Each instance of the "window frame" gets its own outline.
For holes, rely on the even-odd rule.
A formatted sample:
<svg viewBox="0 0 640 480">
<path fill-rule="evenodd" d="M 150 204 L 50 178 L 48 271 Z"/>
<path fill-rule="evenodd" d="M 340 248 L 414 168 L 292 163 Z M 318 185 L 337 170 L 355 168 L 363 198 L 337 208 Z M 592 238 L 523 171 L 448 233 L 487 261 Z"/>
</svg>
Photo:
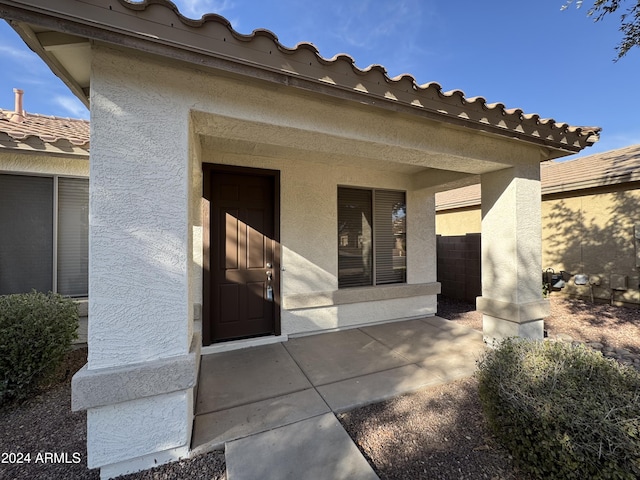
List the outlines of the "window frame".
<svg viewBox="0 0 640 480">
<path fill-rule="evenodd" d="M 338 184 L 335 197 L 337 204 L 336 216 L 337 224 L 337 229 L 339 229 L 340 221 L 340 210 L 339 199 L 340 189 L 361 190 L 370 192 L 371 196 L 371 264 L 371 283 L 364 285 L 340 286 L 340 261 L 338 257 L 338 270 L 337 274 L 338 284 L 338 289 L 362 288 L 383 287 L 383 286 L 407 284 L 407 265 L 405 260 L 405 271 L 403 281 L 378 283 L 377 268 L 377 260 L 376 256 L 377 250 L 376 221 L 375 222 L 376 212 L 376 191 L 384 192 L 401 193 L 404 197 L 404 205 L 405 225 L 404 236 L 406 245 L 407 231 L 407 190 L 387 188 L 367 187 Z M 340 246 L 342 246 L 339 231 L 337 231 L 337 252 L 339 257 Z M 405 259 L 407 251 L 405 247 Z"/>
<path fill-rule="evenodd" d="M 58 294 L 58 268 L 59 246 L 59 198 L 59 178 L 70 179 L 85 180 L 89 183 L 89 177 L 80 175 L 31 172 L 11 171 L 0 170 L 0 175 L 7 175 L 29 177 L 47 178 L 52 179 L 53 184 L 52 213 L 52 236 L 50 245 L 52 250 L 52 266 L 51 291 Z M 82 294 L 64 295 L 72 298 L 88 298 L 88 277 L 87 280 L 87 292 Z M 90 204 L 90 196 L 88 199 L 87 206 Z"/>
</svg>

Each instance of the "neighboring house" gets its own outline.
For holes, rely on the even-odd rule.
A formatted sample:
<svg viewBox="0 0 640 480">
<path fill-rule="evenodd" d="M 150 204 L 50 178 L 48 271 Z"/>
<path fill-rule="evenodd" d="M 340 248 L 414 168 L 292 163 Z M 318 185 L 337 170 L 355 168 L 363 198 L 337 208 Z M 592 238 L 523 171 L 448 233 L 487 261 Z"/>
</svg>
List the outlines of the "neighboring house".
<svg viewBox="0 0 640 480">
<path fill-rule="evenodd" d="M 14 88 L 15 104 L 13 111 L 0 109 L 0 295 L 29 292 L 34 289 L 43 292 L 51 291 L 79 299 L 81 320 L 80 340 L 86 341 L 86 319 L 88 288 L 89 121 L 26 113 L 23 108 L 23 91 Z"/>
<path fill-rule="evenodd" d="M 560 291 L 571 295 L 633 305 L 640 305 L 640 144 L 562 162 L 546 162 L 541 165 L 542 203 L 542 269 L 552 268 L 557 274 L 563 270 L 575 275 Z M 481 232 L 481 199 L 480 184 L 465 187 L 436 194 L 436 232 L 440 235 L 443 245 L 473 243 L 476 237 L 463 240 L 462 235 Z M 454 296 L 465 288 L 466 275 L 456 277 L 445 271 L 442 290 L 451 289 L 449 294 Z M 465 268 L 462 261 L 457 267 L 449 263 L 450 271 Z"/>
<path fill-rule="evenodd" d="M 435 192 L 481 178 L 483 193 L 491 198 L 483 223 L 483 274 L 501 273 L 497 281 L 487 282 L 477 307 L 484 313 L 484 334 L 490 339 L 513 335 L 541 338 L 549 304 L 540 296 L 540 202 L 539 163 L 579 152 L 597 140 L 598 127 L 575 127 L 452 92 L 444 93 L 436 83 L 419 86 L 410 75 L 391 79 L 380 65 L 361 70 L 347 54 L 325 60 L 310 43 L 287 49 L 267 30 L 241 36 L 221 16 L 209 15 L 198 21 L 182 17 L 170 1 L 34 0 L 23 2 L 0 0 L 0 11 L 24 40 L 91 110 L 89 361 L 73 380 L 73 408 L 88 410 L 88 464 L 108 476 L 169 461 L 189 453 L 194 399 L 201 349 L 214 352 L 222 342 L 233 348 L 374 323 L 435 315 L 440 288 L 436 275 Z"/>
</svg>

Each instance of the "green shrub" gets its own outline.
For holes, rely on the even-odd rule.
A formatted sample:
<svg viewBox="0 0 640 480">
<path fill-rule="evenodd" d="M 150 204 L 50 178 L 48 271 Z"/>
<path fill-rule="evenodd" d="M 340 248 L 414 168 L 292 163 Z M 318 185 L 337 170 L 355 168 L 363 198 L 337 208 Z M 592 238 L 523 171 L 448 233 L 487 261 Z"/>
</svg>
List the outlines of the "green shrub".
<svg viewBox="0 0 640 480">
<path fill-rule="evenodd" d="M 76 303 L 59 295 L 34 292 L 30 293 L 0 296 L 0 405 L 13 401 L 22 401 L 36 391 L 43 381 L 48 380 L 60 365 L 70 348 L 72 341 L 77 338 L 78 312 Z"/>
<path fill-rule="evenodd" d="M 495 435 L 511 453 L 521 469 L 537 478 L 570 480 L 575 479 L 640 479 L 640 375 L 632 368 L 623 366 L 582 345 L 574 346 L 557 342 L 542 342 L 508 339 L 480 359 L 478 373 L 480 397 L 487 422 Z"/>
</svg>

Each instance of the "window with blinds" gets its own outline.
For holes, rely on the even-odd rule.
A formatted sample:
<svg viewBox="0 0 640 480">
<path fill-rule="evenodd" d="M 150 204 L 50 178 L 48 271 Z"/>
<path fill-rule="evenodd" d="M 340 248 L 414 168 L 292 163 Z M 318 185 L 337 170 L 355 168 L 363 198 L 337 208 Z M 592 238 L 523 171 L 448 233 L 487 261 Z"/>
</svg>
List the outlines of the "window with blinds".
<svg viewBox="0 0 640 480">
<path fill-rule="evenodd" d="M 20 175 L 0 174 L 0 294 L 25 293 L 35 289 L 42 292 L 54 291 L 65 295 L 79 297 L 88 295 L 88 219 L 89 183 L 87 179 Z"/>
<path fill-rule="evenodd" d="M 86 296 L 88 292 L 88 213 L 89 185 L 85 179 L 67 178 L 59 178 L 58 185 L 58 247 L 57 270 L 57 289 L 60 294 L 72 296 Z"/>
<path fill-rule="evenodd" d="M 404 192 L 384 190 L 370 190 L 354 188 L 338 187 L 338 278 L 339 288 L 400 283 L 406 282 L 406 197 Z"/>
<path fill-rule="evenodd" d="M 52 290 L 53 285 L 53 203 L 54 185 L 53 178 L 16 175 L 0 175 L 0 295 L 29 292 L 33 289 L 45 292 Z"/>
</svg>

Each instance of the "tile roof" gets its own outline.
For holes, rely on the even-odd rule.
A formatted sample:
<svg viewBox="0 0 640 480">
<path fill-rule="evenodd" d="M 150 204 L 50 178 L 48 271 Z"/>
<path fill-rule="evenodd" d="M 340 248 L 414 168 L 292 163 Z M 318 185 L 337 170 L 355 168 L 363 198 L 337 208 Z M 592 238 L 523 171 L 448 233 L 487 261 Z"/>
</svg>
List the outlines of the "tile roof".
<svg viewBox="0 0 640 480">
<path fill-rule="evenodd" d="M 146 0 L 134 2 L 127 0 L 118 0 L 121 5 L 139 15 L 151 14 L 154 7 L 162 6 L 173 12 L 173 16 L 189 31 L 200 30 L 193 38 L 196 47 L 240 57 L 238 46 L 250 47 L 254 56 L 250 60 L 263 66 L 338 87 L 352 90 L 374 97 L 405 104 L 418 109 L 428 110 L 443 117 L 453 118 L 504 132 L 509 131 L 516 137 L 542 140 L 576 151 L 596 142 L 601 129 L 597 127 L 575 126 L 559 122 L 551 118 L 542 118 L 537 114 L 525 114 L 520 108 L 507 108 L 501 103 L 488 103 L 482 96 L 467 98 L 461 90 L 443 91 L 441 86 L 435 82 L 420 85 L 412 75 L 404 74 L 391 78 L 382 65 L 371 65 L 363 70 L 357 67 L 354 59 L 346 54 L 339 54 L 330 59 L 322 57 L 318 49 L 311 43 L 300 43 L 292 48 L 282 45 L 275 34 L 265 29 L 258 29 L 247 35 L 237 32 L 226 18 L 216 14 L 206 14 L 198 20 L 190 19 L 182 15 L 176 5 L 169 0 Z M 170 19 L 158 13 L 152 20 L 163 18 L 171 27 L 155 25 L 155 32 L 143 32 L 147 35 L 152 34 L 169 39 L 174 35 L 178 25 L 172 23 Z"/>
<path fill-rule="evenodd" d="M 541 165 L 542 194 L 548 194 L 616 184 L 640 181 L 640 144 L 592 155 L 564 162 L 546 162 Z"/>
<path fill-rule="evenodd" d="M 89 138 L 90 126 L 89 121 L 23 112 L 22 120 L 15 121 L 18 116 L 15 111 L 0 109 L 0 150 L 9 149 L 33 151 L 62 154 L 89 155 Z"/>
<path fill-rule="evenodd" d="M 409 73 L 391 78 L 383 66 L 375 64 L 361 70 L 350 55 L 340 54 L 326 59 L 312 43 L 300 43 L 292 48 L 284 46 L 271 31 L 258 29 L 249 34 L 242 34 L 233 29 L 229 21 L 218 14 L 208 14 L 197 20 L 186 18 L 170 0 L 117 1 L 85 0 L 81 2 L 41 0 L 32 0 L 23 3 L 13 2 L 3 8 L 3 14 L 30 45 L 44 55 L 50 65 L 61 65 L 55 58 L 57 49 L 46 51 L 42 45 L 37 45 L 37 34 L 29 31 L 28 21 L 36 22 L 38 31 L 62 29 L 67 36 L 89 39 L 195 64 L 200 68 L 211 68 L 257 78 L 312 92 L 359 102 L 392 111 L 400 111 L 438 122 L 482 131 L 508 138 L 515 138 L 547 148 L 547 158 L 555 158 L 578 152 L 598 140 L 600 127 L 574 126 L 516 108 L 507 108 L 503 103 L 489 103 L 482 97 L 468 97 L 460 90 L 444 91 L 438 83 L 419 84 Z M 73 90 L 86 101 L 87 89 L 78 83 L 82 89 Z M 73 50 L 59 49 L 60 56 Z M 73 77 L 67 70 L 61 77 Z"/>
<path fill-rule="evenodd" d="M 553 161 L 541 163 L 541 186 L 543 195 L 551 194 L 624 183 L 640 181 L 640 144 L 562 162 Z M 464 187 L 437 193 L 436 198 L 436 207 L 437 211 L 480 205 L 481 201 L 480 184 L 475 184 Z"/>
</svg>

